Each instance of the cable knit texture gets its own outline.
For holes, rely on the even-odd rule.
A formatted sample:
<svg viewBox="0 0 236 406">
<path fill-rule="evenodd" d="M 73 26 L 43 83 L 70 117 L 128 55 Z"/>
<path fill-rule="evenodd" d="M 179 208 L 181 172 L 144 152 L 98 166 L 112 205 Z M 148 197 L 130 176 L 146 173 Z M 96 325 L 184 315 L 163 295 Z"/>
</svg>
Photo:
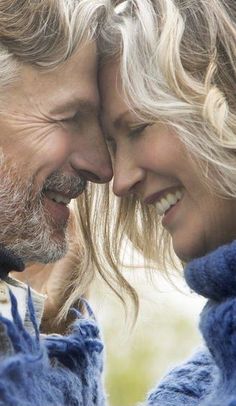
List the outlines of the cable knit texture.
<svg viewBox="0 0 236 406">
<path fill-rule="evenodd" d="M 147 402 L 147 406 L 192 406 L 196 405 L 203 406 L 236 406 L 236 290 L 236 240 L 230 244 L 221 247 L 204 257 L 191 261 L 185 269 L 185 277 L 190 288 L 199 294 L 209 299 L 201 314 L 200 321 L 200 328 L 206 344 L 206 349 L 200 351 L 190 360 L 181 366 L 176 368 L 168 374 L 150 395 Z"/>
<path fill-rule="evenodd" d="M 0 372 L 0 406 L 104 406 L 106 402 L 104 395 L 102 379 L 103 359 L 103 345 L 100 338 L 97 325 L 89 305 L 85 301 L 89 315 L 88 319 L 82 316 L 77 310 L 73 310 L 77 318 L 71 328 L 71 333 L 65 336 L 50 335 L 42 339 L 40 335 L 30 291 L 28 290 L 28 304 L 30 317 L 35 332 L 32 336 L 26 330 L 19 315 L 15 296 L 10 292 L 13 322 L 0 315 L 0 326 L 5 329 L 5 333 L 11 343 L 13 351 L 10 355 L 1 353 Z"/>
</svg>

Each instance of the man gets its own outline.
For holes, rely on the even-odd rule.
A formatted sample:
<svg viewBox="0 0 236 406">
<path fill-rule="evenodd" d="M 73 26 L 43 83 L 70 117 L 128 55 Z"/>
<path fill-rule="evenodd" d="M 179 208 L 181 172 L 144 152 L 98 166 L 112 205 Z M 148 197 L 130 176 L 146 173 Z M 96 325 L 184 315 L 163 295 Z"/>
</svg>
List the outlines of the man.
<svg viewBox="0 0 236 406">
<path fill-rule="evenodd" d="M 3 362 L 0 367 L 0 405 L 84 405 L 100 405 L 104 402 L 100 379 L 101 366 L 100 355 L 102 349 L 94 321 L 77 321 L 71 334 L 65 337 L 49 337 L 42 343 L 39 337 L 38 326 L 43 310 L 43 297 L 32 291 L 28 299 L 25 285 L 18 283 L 7 275 L 10 270 L 22 271 L 25 263 L 37 262 L 46 263 L 57 261 L 67 253 L 67 229 L 70 213 L 68 206 L 71 201 L 84 191 L 87 181 L 102 183 L 111 180 L 112 173 L 109 155 L 98 122 L 99 104 L 96 69 L 97 65 L 96 46 L 94 40 L 100 21 L 104 20 L 109 6 L 109 0 L 0 0 L 0 221 L 0 269 L 1 273 L 0 302 L 1 319 L 0 330 L 0 350 Z M 36 333 L 36 338 L 29 334 L 33 327 Z M 35 311 L 32 302 L 31 295 L 34 299 Z M 91 348 L 87 348 L 87 337 Z M 9 310 L 11 302 L 12 315 Z"/>
</svg>

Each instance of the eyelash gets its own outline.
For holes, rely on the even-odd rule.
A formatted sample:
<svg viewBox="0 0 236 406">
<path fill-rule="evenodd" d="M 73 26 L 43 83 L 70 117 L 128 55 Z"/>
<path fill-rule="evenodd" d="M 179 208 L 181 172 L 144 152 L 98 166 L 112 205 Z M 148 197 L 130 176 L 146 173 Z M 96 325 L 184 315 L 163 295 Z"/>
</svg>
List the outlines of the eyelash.
<svg viewBox="0 0 236 406">
<path fill-rule="evenodd" d="M 78 121 L 80 117 L 79 118 L 79 114 L 78 112 L 76 113 L 72 116 L 64 119 L 62 120 L 61 121 L 65 123 L 77 122 Z"/>
<path fill-rule="evenodd" d="M 131 137 L 137 137 L 148 127 L 152 125 L 148 123 L 149 124 L 145 124 L 141 125 L 129 130 L 128 136 Z M 115 143 L 114 139 L 109 137 L 106 137 L 106 142 L 109 148 L 115 149 L 114 147 Z"/>
<path fill-rule="evenodd" d="M 149 124 L 144 124 L 136 127 L 132 129 L 131 128 L 128 135 L 131 137 L 135 137 L 141 135 L 141 134 L 145 129 L 151 125 L 152 124 L 147 123 Z"/>
</svg>

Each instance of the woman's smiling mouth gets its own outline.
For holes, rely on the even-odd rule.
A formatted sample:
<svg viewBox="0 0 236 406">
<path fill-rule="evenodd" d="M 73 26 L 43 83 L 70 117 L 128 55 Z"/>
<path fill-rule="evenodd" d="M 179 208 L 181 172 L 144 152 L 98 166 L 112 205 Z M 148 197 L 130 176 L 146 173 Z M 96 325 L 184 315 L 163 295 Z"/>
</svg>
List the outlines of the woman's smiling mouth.
<svg viewBox="0 0 236 406">
<path fill-rule="evenodd" d="M 172 206 L 176 205 L 177 202 L 182 199 L 184 192 L 183 188 L 181 187 L 175 188 L 177 187 L 171 187 L 156 193 L 150 196 L 144 200 L 145 205 L 146 204 L 155 204 L 157 209 L 158 214 L 161 216 L 165 214 Z"/>
</svg>

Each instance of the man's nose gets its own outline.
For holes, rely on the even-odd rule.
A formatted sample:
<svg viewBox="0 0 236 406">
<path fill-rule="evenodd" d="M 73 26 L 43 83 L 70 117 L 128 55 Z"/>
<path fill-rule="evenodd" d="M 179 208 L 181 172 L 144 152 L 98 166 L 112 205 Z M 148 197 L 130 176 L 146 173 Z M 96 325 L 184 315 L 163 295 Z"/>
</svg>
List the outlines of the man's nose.
<svg viewBox="0 0 236 406">
<path fill-rule="evenodd" d="M 131 157 L 129 158 L 127 155 L 119 158 L 118 155 L 114 160 L 113 165 L 114 177 L 113 186 L 113 190 L 114 194 L 120 197 L 124 197 L 130 194 L 138 194 L 138 190 L 144 178 L 144 173 L 143 169 L 139 167 Z"/>
<path fill-rule="evenodd" d="M 79 142 L 76 150 L 72 153 L 70 161 L 71 165 L 74 170 L 82 175 L 88 180 L 92 182 L 99 183 L 107 183 L 112 179 L 113 173 L 110 155 L 107 148 L 106 144 L 101 133 L 99 136 L 92 137 L 88 137 L 83 143 Z"/>
</svg>

